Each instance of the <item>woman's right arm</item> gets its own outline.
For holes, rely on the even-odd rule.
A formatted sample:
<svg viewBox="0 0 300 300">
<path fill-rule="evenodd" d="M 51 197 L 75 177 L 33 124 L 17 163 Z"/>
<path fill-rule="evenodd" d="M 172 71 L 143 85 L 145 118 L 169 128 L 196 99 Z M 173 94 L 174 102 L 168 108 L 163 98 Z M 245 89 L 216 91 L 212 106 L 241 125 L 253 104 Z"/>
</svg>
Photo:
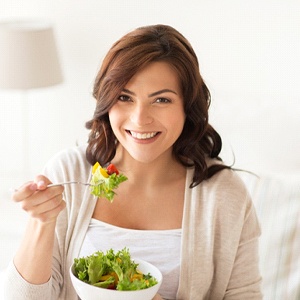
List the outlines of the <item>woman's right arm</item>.
<svg viewBox="0 0 300 300">
<path fill-rule="evenodd" d="M 25 233 L 20 246 L 14 258 L 14 265 L 22 277 L 28 282 L 32 284 L 39 285 L 45 283 L 50 280 L 52 269 L 52 259 L 55 234 L 56 219 L 59 214 L 66 206 L 62 198 L 63 186 L 47 188 L 47 184 L 52 183 L 45 176 L 38 176 L 35 181 L 25 184 L 16 191 L 13 195 L 13 200 L 21 203 L 22 208 L 29 214 L 29 221 L 26 228 Z"/>
</svg>

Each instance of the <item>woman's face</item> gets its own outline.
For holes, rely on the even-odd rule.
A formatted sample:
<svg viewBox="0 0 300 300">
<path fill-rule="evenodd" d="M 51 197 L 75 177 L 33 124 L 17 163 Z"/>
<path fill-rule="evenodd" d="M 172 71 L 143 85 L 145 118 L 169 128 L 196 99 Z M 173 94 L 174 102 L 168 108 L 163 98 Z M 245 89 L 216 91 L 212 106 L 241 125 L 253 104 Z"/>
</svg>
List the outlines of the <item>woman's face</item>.
<svg viewBox="0 0 300 300">
<path fill-rule="evenodd" d="M 136 73 L 126 85 L 119 97 L 117 103 L 109 110 L 109 117 L 112 129 L 121 146 L 137 161 L 149 163 L 162 156 L 165 158 L 172 155 L 172 146 L 181 134 L 185 121 L 185 117 L 182 94 L 178 77 L 172 66 L 164 62 L 153 62 L 148 65 Z"/>
</svg>

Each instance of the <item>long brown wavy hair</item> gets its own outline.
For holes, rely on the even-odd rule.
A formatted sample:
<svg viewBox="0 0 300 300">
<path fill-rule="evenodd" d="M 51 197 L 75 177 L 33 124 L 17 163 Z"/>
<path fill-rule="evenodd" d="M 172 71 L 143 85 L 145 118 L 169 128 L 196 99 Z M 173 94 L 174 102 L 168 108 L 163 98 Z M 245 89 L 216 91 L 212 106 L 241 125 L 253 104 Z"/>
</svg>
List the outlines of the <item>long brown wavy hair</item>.
<svg viewBox="0 0 300 300">
<path fill-rule="evenodd" d="M 215 158 L 221 161 L 219 156 L 222 146 L 222 141 L 220 136 L 208 122 L 208 111 L 211 100 L 210 93 L 200 74 L 198 60 L 193 48 L 185 37 L 171 26 L 163 25 L 152 25 L 138 28 L 124 36 L 113 44 L 103 61 L 94 83 L 93 95 L 97 101 L 93 118 L 85 124 L 90 131 L 86 153 L 87 160 L 93 165 L 96 161 L 104 166 L 114 158 L 118 142 L 113 132 L 109 121 L 108 112 L 115 103 L 126 84 L 136 72 L 151 62 L 163 61 L 173 65 L 179 77 L 184 101 L 184 109 L 186 116 L 183 131 L 173 146 L 173 154 L 180 163 L 187 167 L 195 167 L 194 176 L 190 187 L 194 187 L 202 181 L 211 177 L 220 170 L 230 167 L 220 163 L 207 167 L 206 157 Z"/>
</svg>

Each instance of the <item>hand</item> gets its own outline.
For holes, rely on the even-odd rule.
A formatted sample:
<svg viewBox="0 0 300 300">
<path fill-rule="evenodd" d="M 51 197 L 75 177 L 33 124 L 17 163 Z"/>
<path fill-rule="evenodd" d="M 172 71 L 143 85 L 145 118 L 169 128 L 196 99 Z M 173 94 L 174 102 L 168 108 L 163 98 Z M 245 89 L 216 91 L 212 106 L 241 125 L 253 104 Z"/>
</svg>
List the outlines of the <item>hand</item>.
<svg viewBox="0 0 300 300">
<path fill-rule="evenodd" d="M 156 294 L 154 298 L 151 300 L 163 300 L 163 298 L 158 294 Z"/>
<path fill-rule="evenodd" d="M 17 202 L 20 202 L 23 209 L 33 218 L 43 223 L 48 223 L 55 222 L 58 215 L 66 206 L 65 202 L 62 198 L 63 186 L 59 186 L 48 188 L 46 186 L 52 182 L 46 177 L 41 175 L 35 178 L 35 181 L 26 183 L 22 186 L 12 195 L 12 199 Z"/>
</svg>

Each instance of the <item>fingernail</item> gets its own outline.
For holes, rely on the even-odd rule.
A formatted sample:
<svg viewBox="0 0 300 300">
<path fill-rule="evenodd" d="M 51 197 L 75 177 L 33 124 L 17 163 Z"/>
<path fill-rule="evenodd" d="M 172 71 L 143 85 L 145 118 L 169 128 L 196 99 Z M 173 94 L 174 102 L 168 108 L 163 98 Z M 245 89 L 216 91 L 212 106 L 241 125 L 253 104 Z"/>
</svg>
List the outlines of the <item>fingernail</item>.
<svg viewBox="0 0 300 300">
<path fill-rule="evenodd" d="M 38 181 L 37 184 L 38 187 L 45 187 L 46 186 L 44 181 L 40 180 L 42 181 Z"/>
</svg>

